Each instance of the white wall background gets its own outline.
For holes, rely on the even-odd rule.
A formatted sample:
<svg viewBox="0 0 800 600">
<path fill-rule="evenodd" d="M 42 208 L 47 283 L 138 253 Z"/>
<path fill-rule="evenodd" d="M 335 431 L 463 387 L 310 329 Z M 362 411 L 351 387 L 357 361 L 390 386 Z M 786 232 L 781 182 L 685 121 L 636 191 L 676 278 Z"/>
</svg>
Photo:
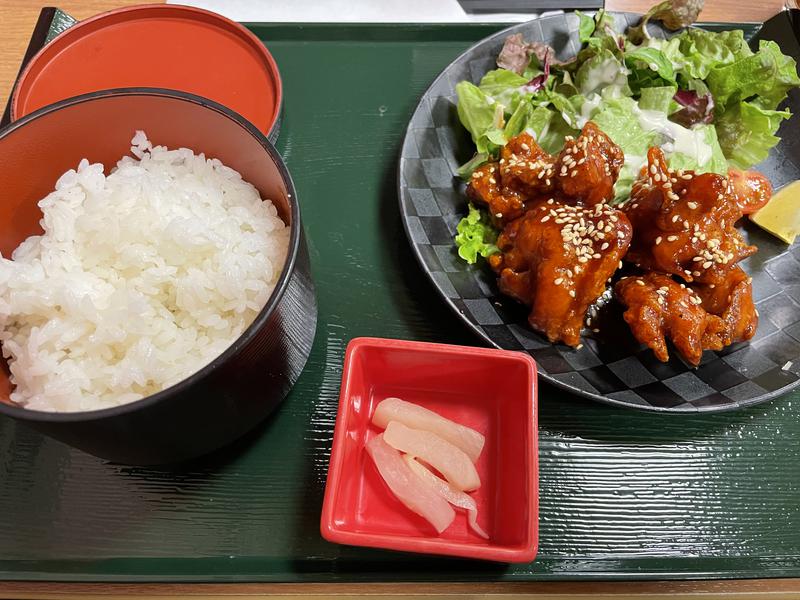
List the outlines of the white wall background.
<svg viewBox="0 0 800 600">
<path fill-rule="evenodd" d="M 531 13 L 514 13 L 470 14 L 465 12 L 456 0 L 167 0 L 171 3 L 185 4 L 207 9 L 241 22 L 437 22 L 519 22 L 529 20 L 536 15 Z"/>
</svg>

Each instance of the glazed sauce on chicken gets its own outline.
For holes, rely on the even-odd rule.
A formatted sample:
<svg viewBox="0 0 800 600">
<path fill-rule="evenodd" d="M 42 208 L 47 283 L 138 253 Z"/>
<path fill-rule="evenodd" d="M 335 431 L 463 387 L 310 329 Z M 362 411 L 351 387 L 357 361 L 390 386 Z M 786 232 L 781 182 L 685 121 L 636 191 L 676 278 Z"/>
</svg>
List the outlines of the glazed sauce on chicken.
<svg viewBox="0 0 800 600">
<path fill-rule="evenodd" d="M 500 291 L 530 307 L 529 324 L 552 341 L 578 347 L 589 308 L 611 288 L 624 310 L 623 316 L 636 340 L 652 349 L 658 360 L 669 361 L 669 344 L 690 365 L 699 365 L 703 350 L 719 350 L 732 343 L 749 339 L 755 334 L 758 317 L 752 297 L 752 281 L 737 263 L 757 251 L 745 242 L 735 226 L 742 215 L 758 209 L 768 201 L 772 192 L 769 182 L 759 173 L 731 170 L 727 176 L 670 170 L 660 148 L 650 148 L 647 161 L 625 202 L 613 207 L 614 187 L 625 159 L 622 152 L 594 123 L 588 122 L 577 138 L 568 137 L 559 155 L 548 155 L 527 132 L 508 141 L 497 162 L 486 163 L 474 172 L 466 190 L 471 199 L 487 208 L 495 225 L 501 230 L 496 244 L 500 251 L 487 259 L 497 276 Z M 634 273 L 621 279 L 618 273 L 626 262 Z"/>
</svg>

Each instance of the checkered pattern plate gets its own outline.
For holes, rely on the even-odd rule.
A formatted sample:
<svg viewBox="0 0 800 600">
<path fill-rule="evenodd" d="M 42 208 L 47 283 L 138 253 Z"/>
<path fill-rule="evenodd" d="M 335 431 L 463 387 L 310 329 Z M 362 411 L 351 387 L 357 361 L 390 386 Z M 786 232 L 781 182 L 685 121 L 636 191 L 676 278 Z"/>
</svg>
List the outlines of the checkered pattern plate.
<svg viewBox="0 0 800 600">
<path fill-rule="evenodd" d="M 573 13 L 538 19 L 506 29 L 474 45 L 455 60 L 438 77 L 423 96 L 410 121 L 402 149 L 398 177 L 400 209 L 409 241 L 422 267 L 446 302 L 483 340 L 499 348 L 526 351 L 536 359 L 542 377 L 559 388 L 606 403 L 654 411 L 688 412 L 729 410 L 765 401 L 795 387 L 800 380 L 800 244 L 788 247 L 752 225 L 744 234 L 760 251 L 742 264 L 754 279 L 754 294 L 761 317 L 757 334 L 751 342 L 734 345 L 721 352 L 706 352 L 699 368 L 691 368 L 675 356 L 667 364 L 657 361 L 649 350 L 636 343 L 619 313 L 605 324 L 600 335 L 586 334 L 580 351 L 550 342 L 527 325 L 527 309 L 499 293 L 493 273 L 484 262 L 469 266 L 457 256 L 453 238 L 466 207 L 463 185 L 455 174 L 457 167 L 472 156 L 474 148 L 456 115 L 455 85 L 464 78 L 476 82 L 492 67 L 507 35 L 521 31 L 526 39 L 543 41 L 553 46 L 561 60 L 574 55 L 578 47 L 578 18 Z M 784 139 L 760 168 L 777 187 L 800 177 L 800 125 L 795 118 L 785 123 L 779 135 Z M 618 29 L 638 21 L 638 15 L 615 13 Z M 800 109 L 800 96 L 795 91 L 788 102 L 794 113 Z"/>
</svg>

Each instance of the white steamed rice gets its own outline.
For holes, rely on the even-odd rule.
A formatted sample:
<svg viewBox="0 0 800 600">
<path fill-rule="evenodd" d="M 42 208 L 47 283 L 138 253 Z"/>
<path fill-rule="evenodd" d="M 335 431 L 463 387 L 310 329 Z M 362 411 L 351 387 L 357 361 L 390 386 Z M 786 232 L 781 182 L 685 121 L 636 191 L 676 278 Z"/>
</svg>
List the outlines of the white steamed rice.
<svg viewBox="0 0 800 600">
<path fill-rule="evenodd" d="M 256 189 L 219 161 L 185 149 L 171 150 L 151 144 L 143 132 L 137 130 L 131 151 L 139 160 L 125 156 L 107 177 L 101 164 L 90 164 L 85 159 L 58 180 L 54 191 L 41 201 L 43 235 L 28 238 L 14 252 L 11 261 L 0 257 L 0 340 L 16 387 L 10 398 L 26 408 L 48 411 L 81 411 L 116 406 L 150 395 L 193 374 L 228 348 L 254 319 L 273 291 L 288 252 L 289 230 L 270 201 L 261 199 Z"/>
</svg>

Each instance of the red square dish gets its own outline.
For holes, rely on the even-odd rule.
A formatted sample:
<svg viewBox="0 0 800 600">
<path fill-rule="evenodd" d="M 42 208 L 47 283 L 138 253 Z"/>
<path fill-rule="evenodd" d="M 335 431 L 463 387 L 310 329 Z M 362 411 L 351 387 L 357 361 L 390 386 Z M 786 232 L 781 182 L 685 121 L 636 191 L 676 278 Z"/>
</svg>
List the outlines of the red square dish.
<svg viewBox="0 0 800 600">
<path fill-rule="evenodd" d="M 538 453 L 536 364 L 530 356 L 521 352 L 376 338 L 355 338 L 347 346 L 338 412 L 321 519 L 322 537 L 335 543 L 508 562 L 531 562 L 535 557 L 538 544 Z M 427 521 L 404 506 L 390 491 L 366 451 L 364 443 L 382 431 L 370 422 L 376 405 L 386 397 L 398 397 L 434 411 L 447 418 L 480 431 L 487 440 L 476 465 L 482 486 L 471 494 L 478 504 L 478 522 L 490 537 L 487 541 L 468 529 L 466 512 L 456 509 L 456 520 L 440 535 Z"/>
</svg>

